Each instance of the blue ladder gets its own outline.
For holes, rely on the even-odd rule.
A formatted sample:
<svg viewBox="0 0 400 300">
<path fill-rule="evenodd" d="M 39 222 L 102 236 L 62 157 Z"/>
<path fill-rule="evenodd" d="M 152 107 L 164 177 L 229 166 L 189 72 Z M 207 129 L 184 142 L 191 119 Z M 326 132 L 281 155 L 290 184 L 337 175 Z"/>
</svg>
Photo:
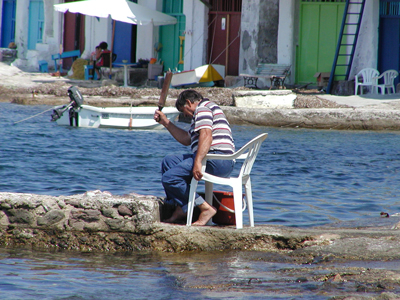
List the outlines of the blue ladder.
<svg viewBox="0 0 400 300">
<path fill-rule="evenodd" d="M 346 0 L 346 3 L 343 16 L 341 28 L 339 35 L 336 51 L 327 88 L 327 94 L 330 94 L 335 77 L 342 80 L 348 80 L 352 65 L 361 23 L 365 5 L 365 0 Z"/>
</svg>

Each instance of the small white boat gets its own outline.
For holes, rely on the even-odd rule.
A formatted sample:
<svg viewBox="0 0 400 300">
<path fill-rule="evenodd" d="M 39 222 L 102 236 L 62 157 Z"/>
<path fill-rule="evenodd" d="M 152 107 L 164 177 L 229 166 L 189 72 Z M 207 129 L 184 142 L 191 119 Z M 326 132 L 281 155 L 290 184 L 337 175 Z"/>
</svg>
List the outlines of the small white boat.
<svg viewBox="0 0 400 300">
<path fill-rule="evenodd" d="M 52 116 L 52 121 L 56 121 L 58 125 L 79 127 L 102 128 L 135 129 L 161 129 L 164 127 L 154 120 L 154 113 L 158 107 L 98 107 L 82 104 L 83 100 L 82 96 L 76 87 L 71 87 L 68 91 L 71 101 L 69 105 L 59 106 L 55 107 Z M 164 107 L 162 110 L 169 120 L 174 121 L 180 113 L 175 107 Z"/>
</svg>

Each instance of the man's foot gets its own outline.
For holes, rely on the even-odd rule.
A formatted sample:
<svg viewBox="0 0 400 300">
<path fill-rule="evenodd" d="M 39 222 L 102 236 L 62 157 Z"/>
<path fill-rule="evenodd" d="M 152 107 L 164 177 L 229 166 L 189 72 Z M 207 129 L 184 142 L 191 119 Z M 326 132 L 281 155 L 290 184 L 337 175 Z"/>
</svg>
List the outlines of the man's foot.
<svg viewBox="0 0 400 300">
<path fill-rule="evenodd" d="M 163 221 L 163 222 L 170 223 L 175 223 L 180 220 L 187 217 L 186 216 L 187 214 L 183 212 L 182 208 L 179 206 L 177 206 L 171 217 Z"/>
<path fill-rule="evenodd" d="M 200 214 L 198 220 L 191 225 L 195 226 L 202 226 L 206 225 L 211 218 L 216 214 L 217 210 L 217 209 L 206 202 L 203 202 L 202 204 L 198 206 L 200 210 Z"/>
</svg>

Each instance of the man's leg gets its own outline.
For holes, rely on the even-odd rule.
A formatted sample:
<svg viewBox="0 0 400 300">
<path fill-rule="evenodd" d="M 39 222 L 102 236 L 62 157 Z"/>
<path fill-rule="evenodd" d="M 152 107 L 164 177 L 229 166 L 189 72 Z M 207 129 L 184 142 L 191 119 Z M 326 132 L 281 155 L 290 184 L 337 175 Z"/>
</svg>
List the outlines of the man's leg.
<svg viewBox="0 0 400 300">
<path fill-rule="evenodd" d="M 162 178 L 162 182 L 168 200 L 172 200 L 178 205 L 170 218 L 163 221 L 170 223 L 173 223 L 181 219 L 186 217 L 187 209 L 187 204 L 190 187 L 190 182 L 192 177 L 193 159 L 193 155 L 189 154 L 182 155 L 169 155 L 164 158 L 161 166 Z"/>
</svg>

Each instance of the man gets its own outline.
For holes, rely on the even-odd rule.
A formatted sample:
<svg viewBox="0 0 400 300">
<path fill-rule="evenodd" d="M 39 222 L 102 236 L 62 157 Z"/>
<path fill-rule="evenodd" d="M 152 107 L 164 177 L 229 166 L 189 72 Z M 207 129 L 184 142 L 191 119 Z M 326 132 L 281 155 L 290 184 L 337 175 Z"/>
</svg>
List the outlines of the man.
<svg viewBox="0 0 400 300">
<path fill-rule="evenodd" d="M 201 171 L 201 162 L 207 153 L 228 154 L 232 154 L 235 150 L 231 130 L 228 122 L 223 112 L 219 106 L 207 99 L 203 99 L 202 95 L 193 90 L 186 90 L 179 95 L 176 103 L 176 107 L 179 111 L 183 112 L 185 116 L 192 117 L 191 125 L 189 131 L 184 130 L 168 120 L 162 112 L 158 110 L 155 112 L 154 119 L 165 127 L 176 140 L 182 144 L 187 146 L 191 145 L 192 154 L 175 154 L 166 156 L 163 160 L 161 168 L 162 176 L 162 183 L 168 200 L 176 202 L 176 209 L 170 218 L 164 221 L 172 223 L 186 217 L 190 187 L 190 183 L 193 177 L 197 180 L 201 179 L 203 175 Z M 234 162 L 230 160 L 212 160 L 207 162 L 206 169 L 207 172 L 217 176 L 228 177 L 232 171 L 234 166 Z M 216 208 L 210 205 L 200 196 L 196 194 L 195 204 L 200 210 L 199 219 L 192 225 L 205 225 L 216 213 Z"/>
</svg>

